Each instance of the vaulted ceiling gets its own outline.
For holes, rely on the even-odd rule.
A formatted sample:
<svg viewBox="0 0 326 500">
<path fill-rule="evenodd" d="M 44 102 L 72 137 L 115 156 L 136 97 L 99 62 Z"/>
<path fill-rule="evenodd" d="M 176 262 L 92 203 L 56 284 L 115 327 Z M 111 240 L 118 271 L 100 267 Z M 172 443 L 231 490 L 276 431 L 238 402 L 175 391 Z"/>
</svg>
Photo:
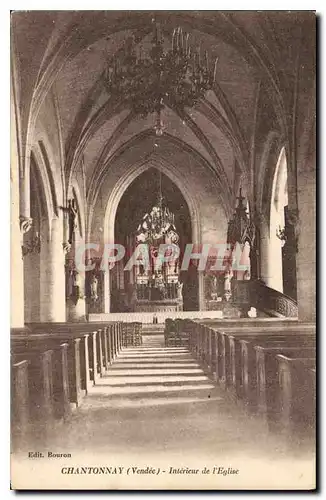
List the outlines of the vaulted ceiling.
<svg viewBox="0 0 326 500">
<path fill-rule="evenodd" d="M 250 179 L 252 160 L 252 146 L 257 125 L 257 106 L 266 107 L 271 121 L 286 136 L 289 132 L 293 100 L 292 89 L 298 66 L 298 54 L 304 50 L 306 37 L 310 36 L 309 28 L 314 21 L 314 16 L 283 12 L 174 12 L 64 11 L 15 12 L 12 21 L 14 91 L 20 122 L 21 148 L 33 141 L 33 128 L 39 116 L 45 117 L 48 109 L 47 96 L 52 95 L 55 101 L 64 174 L 68 181 L 82 161 L 85 171 L 87 197 L 94 196 L 104 172 L 117 157 L 128 153 L 128 149 L 138 143 L 143 146 L 143 156 L 152 154 L 172 157 L 177 164 L 181 149 L 195 155 L 216 174 L 221 189 L 232 201 L 239 178 Z M 207 51 L 212 62 L 218 56 L 217 81 L 214 88 L 194 108 L 185 110 L 184 115 L 166 107 L 163 116 L 166 132 L 165 140 L 158 144 L 153 133 L 154 116 L 141 118 L 112 99 L 105 89 L 103 75 L 108 57 L 112 57 L 121 47 L 125 39 L 132 34 L 145 47 L 151 37 L 153 19 L 160 23 L 166 46 L 170 44 L 174 27 L 180 26 L 190 34 L 191 45 Z M 153 134 L 153 141 L 147 140 Z"/>
</svg>

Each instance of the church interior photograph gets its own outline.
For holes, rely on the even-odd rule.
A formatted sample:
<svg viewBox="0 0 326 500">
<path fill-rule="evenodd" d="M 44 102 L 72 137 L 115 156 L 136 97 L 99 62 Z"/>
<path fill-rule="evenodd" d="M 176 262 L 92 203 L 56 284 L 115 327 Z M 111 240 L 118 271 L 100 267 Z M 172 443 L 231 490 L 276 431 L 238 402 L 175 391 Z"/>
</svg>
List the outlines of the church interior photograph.
<svg viewBox="0 0 326 500">
<path fill-rule="evenodd" d="M 13 489 L 315 489 L 316 375 L 316 13 L 309 11 L 12 11 L 11 16 L 10 79 L 11 153 L 10 180 L 11 192 L 11 480 Z"/>
</svg>

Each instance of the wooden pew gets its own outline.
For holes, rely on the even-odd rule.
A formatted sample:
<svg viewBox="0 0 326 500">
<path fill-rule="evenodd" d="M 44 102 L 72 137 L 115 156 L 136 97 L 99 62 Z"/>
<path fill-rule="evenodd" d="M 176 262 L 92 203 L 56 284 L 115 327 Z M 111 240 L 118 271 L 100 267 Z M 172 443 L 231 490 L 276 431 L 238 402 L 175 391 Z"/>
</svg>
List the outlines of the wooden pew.
<svg viewBox="0 0 326 500">
<path fill-rule="evenodd" d="M 239 395 L 241 391 L 243 383 L 243 377 L 241 373 L 243 364 L 248 370 L 248 361 L 245 357 L 245 352 L 241 352 L 240 339 L 244 338 L 248 339 L 254 337 L 263 336 L 274 338 L 294 338 L 307 336 L 314 343 L 314 335 L 310 332 L 314 330 L 314 326 L 309 323 L 303 325 L 302 329 L 298 330 L 301 325 L 296 322 L 290 321 L 286 329 L 281 328 L 275 321 L 266 326 L 263 331 L 248 324 L 229 327 L 222 331 L 214 329 L 216 333 L 214 335 L 211 328 L 207 330 L 207 327 L 199 323 L 193 323 L 194 327 L 191 336 L 190 344 L 192 350 L 203 363 L 208 367 L 222 387 L 229 387 Z M 247 381 L 247 375 L 245 375 L 245 392 L 247 396 L 249 388 Z M 243 358 L 241 361 L 241 354 Z"/>
<path fill-rule="evenodd" d="M 276 355 L 281 354 L 287 356 L 298 358 L 315 358 L 315 348 L 303 347 L 281 347 L 277 346 L 271 347 L 255 346 L 257 370 L 257 411 L 266 421 L 271 428 L 277 422 L 278 402 L 278 367 Z"/>
<path fill-rule="evenodd" d="M 103 377 L 105 370 L 103 360 L 104 356 L 103 355 L 103 329 L 99 329 L 97 332 L 97 345 L 96 343 L 97 351 L 96 350 L 97 357 L 96 355 L 97 363 L 97 372 L 99 376 L 99 377 Z"/>
<path fill-rule="evenodd" d="M 49 334 L 32 334 L 27 337 L 22 337 L 12 336 L 12 346 L 17 350 L 19 342 L 21 345 L 20 349 L 24 348 L 27 352 L 31 348 L 35 349 L 38 346 L 43 349 L 47 348 L 56 350 L 62 343 L 68 343 L 67 357 L 68 355 L 68 367 L 70 391 L 70 400 L 78 406 L 82 398 L 89 391 L 90 385 L 89 346 L 89 335 L 85 333 L 81 334 L 70 334 L 59 330 L 58 332 Z"/>
<path fill-rule="evenodd" d="M 275 418 L 278 389 L 274 382 L 277 378 L 276 354 L 292 353 L 293 357 L 304 356 L 313 357 L 315 352 L 315 324 L 290 321 L 280 321 L 263 322 L 263 329 L 261 328 L 262 322 L 230 323 L 222 330 L 216 327 L 216 322 L 191 322 L 190 347 L 192 351 L 215 375 L 220 384 L 238 398 L 243 398 L 247 404 L 255 405 L 258 410 L 268 422 L 272 422 Z M 266 359 L 265 355 L 262 361 L 256 352 L 271 353 Z M 268 374 L 267 379 L 264 363 L 267 362 Z M 261 376 L 265 372 L 265 378 Z"/>
<path fill-rule="evenodd" d="M 68 343 L 49 343 L 43 340 L 39 342 L 37 339 L 29 342 L 26 348 L 26 341 L 20 341 L 16 339 L 16 340 L 12 342 L 11 350 L 13 359 L 22 359 L 24 356 L 29 357 L 31 353 L 40 353 L 49 349 L 53 352 L 52 359 L 52 376 L 53 396 L 54 418 L 60 418 L 67 419 L 70 415 L 71 410 L 70 406 L 71 396 L 71 392 L 69 376 L 69 366 Z"/>
<path fill-rule="evenodd" d="M 268 343 L 283 346 L 287 344 L 288 346 L 315 347 L 315 339 L 314 335 L 307 335 L 299 331 L 296 336 L 292 335 L 279 335 L 249 336 L 245 338 L 240 338 L 238 343 L 236 343 L 235 359 L 236 367 L 233 366 L 233 375 L 236 371 L 237 387 L 237 392 L 238 396 L 243 398 L 246 403 L 250 406 L 256 404 L 257 377 L 256 353 L 254 347 L 256 343 L 264 347 Z M 238 344 L 240 344 L 240 349 L 236 349 Z"/>
<path fill-rule="evenodd" d="M 229 356 L 226 361 L 226 383 L 227 387 L 231 388 L 238 397 L 246 397 L 249 389 L 248 384 L 253 378 L 255 370 L 256 361 L 253 348 L 255 343 L 261 345 L 271 344 L 275 343 L 278 345 L 298 346 L 307 347 L 315 346 L 315 337 L 304 332 L 298 331 L 296 335 L 265 332 L 258 334 L 248 336 L 244 339 L 235 335 L 228 335 Z M 250 363 L 248 360 L 250 357 Z"/>
<path fill-rule="evenodd" d="M 232 370 L 234 370 L 234 366 L 232 367 L 233 360 L 240 359 L 240 343 L 237 344 L 237 339 L 244 339 L 257 336 L 265 337 L 269 336 L 274 338 L 284 336 L 287 338 L 293 336 L 294 339 L 298 336 L 310 336 L 312 339 L 314 336 L 306 326 L 301 330 L 298 325 L 287 330 L 279 329 L 275 329 L 270 326 L 266 328 L 262 331 L 258 328 L 246 327 L 245 328 L 237 327 L 227 328 L 223 330 L 215 330 L 217 334 L 215 338 L 216 356 L 215 354 L 216 378 L 223 387 L 226 387 L 233 384 L 229 381 L 232 380 Z M 240 364 L 238 360 L 237 363 L 238 369 L 240 369 Z"/>
<path fill-rule="evenodd" d="M 122 351 L 123 347 L 122 329 L 122 322 L 117 322 L 118 333 L 119 341 L 119 350 Z"/>
<path fill-rule="evenodd" d="M 13 363 L 11 367 L 11 426 L 12 446 L 13 450 L 19 449 L 20 446 L 25 444 L 25 441 L 28 436 L 28 432 L 30 416 L 29 403 L 29 397 L 28 374 L 29 360 L 24 360 Z"/>
<path fill-rule="evenodd" d="M 113 356 L 113 360 L 115 360 L 117 356 L 117 327 L 115 323 L 113 326 L 112 332 L 112 336 Z M 131 341 L 131 345 L 134 345 L 134 331 L 135 327 L 134 324 L 131 324 L 130 327 L 130 333 Z"/>
<path fill-rule="evenodd" d="M 103 349 L 103 339 L 98 330 L 93 331 L 89 329 L 92 324 L 81 325 L 77 323 L 72 327 L 65 328 L 64 324 L 52 324 L 46 334 L 51 340 L 51 337 L 55 343 L 59 338 L 70 343 L 73 338 L 81 338 L 80 349 L 80 357 L 81 369 L 80 367 L 81 384 L 82 390 L 84 390 L 86 394 L 89 390 L 91 383 L 96 384 L 104 372 Z M 37 328 L 37 332 L 32 335 L 41 335 L 42 333 Z M 103 363 L 99 363 L 101 359 Z"/>
<path fill-rule="evenodd" d="M 315 430 L 316 398 L 316 375 L 315 366 L 316 362 L 315 358 L 296 358 L 292 356 L 286 356 L 282 354 L 277 354 L 276 358 L 278 365 L 278 370 L 279 398 L 277 408 L 279 412 L 279 417 L 280 429 L 283 433 L 285 437 L 290 437 L 301 432 L 313 434 Z"/>
<path fill-rule="evenodd" d="M 271 327 L 275 329 L 281 328 L 282 329 L 286 329 L 300 325 L 304 328 L 305 326 L 309 329 L 316 327 L 310 322 L 304 322 L 300 321 L 296 318 L 248 318 L 226 319 L 222 319 L 204 318 L 202 319 L 194 319 L 190 321 L 195 325 L 198 324 L 222 330 L 225 328 L 240 328 L 238 327 L 245 328 L 247 327 L 252 328 L 256 328 L 257 327 L 263 329 L 266 327 Z"/>
<path fill-rule="evenodd" d="M 24 353 L 12 354 L 12 361 L 14 366 L 21 362 L 28 361 L 27 379 L 28 381 L 28 409 L 29 429 L 33 435 L 38 436 L 46 437 L 54 421 L 54 402 L 53 379 L 53 350 L 40 351 L 36 349 Z M 26 399 L 26 386 L 22 390 Z M 14 406 L 16 407 L 19 403 L 16 398 Z M 23 365 L 25 371 L 26 364 Z M 17 391 L 14 396 L 18 396 Z"/>
<path fill-rule="evenodd" d="M 63 343 L 59 345 L 58 350 L 54 350 L 55 355 L 54 358 L 54 374 L 53 379 L 55 410 L 55 416 L 58 418 L 62 418 L 65 420 L 69 418 L 71 413 L 70 400 L 69 370 L 69 361 L 68 350 L 69 346 L 68 343 Z"/>
<path fill-rule="evenodd" d="M 108 350 L 108 359 L 109 365 L 111 365 L 113 361 L 113 342 L 112 338 L 114 325 L 110 325 L 107 327 L 106 334 Z"/>
<path fill-rule="evenodd" d="M 36 333 L 41 333 L 45 331 L 49 334 L 54 335 L 58 334 L 60 332 L 72 336 L 78 336 L 84 334 L 89 334 L 90 337 L 87 342 L 88 352 L 88 367 L 89 373 L 84 377 L 86 381 L 85 385 L 91 381 L 95 384 L 105 371 L 105 354 L 104 350 L 105 346 L 102 330 L 105 330 L 110 324 L 114 325 L 115 323 L 105 322 L 89 323 L 85 322 L 81 323 L 29 323 L 29 329 Z M 101 336 L 98 332 L 95 337 L 93 332 L 97 332 L 101 329 Z M 83 377 L 84 370 L 82 367 L 82 379 Z M 80 349 L 85 350 L 83 344 Z M 87 356 L 83 356 L 82 361 L 85 357 Z"/>
<path fill-rule="evenodd" d="M 34 426 L 34 434 L 44 434 L 50 428 L 55 419 L 65 419 L 69 417 L 71 412 L 71 403 L 77 406 L 81 403 L 81 399 L 89 390 L 91 382 L 96 383 L 100 375 L 108 368 L 109 360 L 108 341 L 116 344 L 115 353 L 119 352 L 122 343 L 121 324 L 113 333 L 114 323 L 109 333 L 109 328 L 103 328 L 98 332 L 89 330 L 93 325 L 85 325 L 75 324 L 69 327 L 65 324 L 50 325 L 49 332 L 45 333 L 44 324 L 38 326 L 34 329 L 13 330 L 11 342 L 12 362 L 12 418 L 13 440 L 16 444 L 16 435 L 19 441 L 29 427 Z"/>
</svg>

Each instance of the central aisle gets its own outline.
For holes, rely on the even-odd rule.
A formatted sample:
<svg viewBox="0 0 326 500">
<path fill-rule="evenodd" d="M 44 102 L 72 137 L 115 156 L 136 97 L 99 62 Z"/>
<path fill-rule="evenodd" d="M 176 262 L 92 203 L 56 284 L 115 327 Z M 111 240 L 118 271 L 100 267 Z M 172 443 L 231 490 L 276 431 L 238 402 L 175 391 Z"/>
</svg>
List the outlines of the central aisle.
<svg viewBox="0 0 326 500">
<path fill-rule="evenodd" d="M 48 449 L 62 453 L 71 453 L 72 457 L 62 462 L 67 466 L 96 464 L 100 466 L 123 466 L 127 470 L 128 466 L 160 467 L 166 472 L 155 477 L 147 476 L 137 475 L 132 479 L 128 476 L 118 482 L 118 476 L 97 476 L 98 484 L 110 484 L 110 487 L 127 488 L 139 487 L 146 488 L 174 488 L 215 487 L 220 488 L 240 485 L 250 487 L 253 483 L 259 488 L 260 478 L 266 485 L 266 476 L 272 481 L 272 485 L 285 487 L 289 478 L 311 472 L 306 470 L 304 461 L 295 458 L 295 452 L 287 453 L 284 441 L 268 434 L 262 422 L 246 413 L 242 407 L 228 399 L 227 395 L 210 380 L 185 348 L 164 348 L 162 335 L 145 338 L 142 347 L 124 349 L 109 371 L 85 399 L 82 405 L 73 415 L 71 421 L 64 425 L 49 444 Z M 205 467 L 211 470 L 215 466 L 239 470 L 238 474 L 218 475 L 199 478 L 185 472 L 169 473 L 170 469 Z M 78 476 L 78 481 L 84 481 L 84 476 Z"/>
</svg>

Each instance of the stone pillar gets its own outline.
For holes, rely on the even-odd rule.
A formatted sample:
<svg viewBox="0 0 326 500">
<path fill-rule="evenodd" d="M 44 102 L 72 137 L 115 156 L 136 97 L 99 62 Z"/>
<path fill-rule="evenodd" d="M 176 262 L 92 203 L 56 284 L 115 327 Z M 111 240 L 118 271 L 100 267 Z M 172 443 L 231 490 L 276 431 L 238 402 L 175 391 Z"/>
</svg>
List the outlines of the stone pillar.
<svg viewBox="0 0 326 500">
<path fill-rule="evenodd" d="M 78 272 L 76 280 L 78 284 L 79 288 L 79 293 L 78 300 L 73 297 L 66 297 L 67 320 L 72 322 L 85 321 L 86 317 L 86 306 L 85 285 L 86 273 L 80 270 L 77 265 L 76 271 Z M 75 255 L 74 249 L 75 243 L 74 243 L 70 252 L 67 257 L 69 262 L 75 262 Z"/>
<path fill-rule="evenodd" d="M 316 180 L 315 151 L 313 154 L 301 159 L 298 165 L 298 174 L 297 178 L 298 194 L 298 220 L 296 221 L 296 215 L 292 213 L 292 222 L 295 226 L 298 239 L 298 250 L 296 262 L 297 266 L 297 289 L 298 311 L 299 319 L 307 321 L 315 321 L 316 317 Z"/>
<path fill-rule="evenodd" d="M 10 157 L 11 179 L 11 262 L 11 317 L 10 322 L 12 328 L 20 328 L 24 326 L 24 271 L 21 246 L 22 242 L 24 229 L 29 229 L 31 220 L 24 226 L 24 219 L 20 219 L 21 214 L 20 209 L 20 185 L 19 166 L 18 143 L 14 102 L 11 98 L 11 146 Z M 26 220 L 28 221 L 29 213 Z"/>
<path fill-rule="evenodd" d="M 283 293 L 282 253 L 282 244 L 280 239 L 276 235 L 276 227 L 271 219 L 271 230 L 265 219 L 261 225 L 260 236 L 261 234 L 260 243 L 260 252 L 261 260 L 260 264 L 261 274 L 261 278 L 267 286 Z"/>
<path fill-rule="evenodd" d="M 24 263 L 24 315 L 26 323 L 33 322 L 40 322 L 40 255 L 37 253 L 29 253 L 23 257 Z"/>
<path fill-rule="evenodd" d="M 72 322 L 76 322 L 85 321 L 86 317 L 86 302 L 85 298 L 82 297 L 81 296 L 75 304 L 70 298 L 68 298 L 67 303 L 67 320 Z M 85 285 L 84 282 L 84 277 L 80 275 L 80 281 L 81 287 L 80 285 L 81 290 L 83 290 Z"/>
<path fill-rule="evenodd" d="M 63 232 L 62 223 L 62 218 L 52 218 L 50 230 L 47 231 L 47 221 L 43 220 L 41 224 L 41 234 L 48 234 L 48 238 L 44 238 L 41 242 L 40 263 L 40 297 L 41 321 L 46 322 L 66 322 L 65 292 L 64 255 L 62 244 L 62 236 Z"/>
<path fill-rule="evenodd" d="M 262 220 L 262 216 L 256 212 L 253 218 L 254 230 L 254 240 L 250 246 L 250 252 L 249 256 L 250 260 L 250 274 L 251 280 L 256 280 L 261 278 L 261 233 L 260 235 Z"/>
<path fill-rule="evenodd" d="M 17 154 L 16 150 L 11 149 L 11 328 L 20 328 L 24 326 L 24 274 L 22 252 L 22 242 L 23 236 L 20 228 L 19 211 L 19 171 Z"/>
<path fill-rule="evenodd" d="M 269 239 L 270 241 L 269 234 L 269 227 L 265 219 L 261 221 L 260 230 L 260 272 L 262 281 L 268 286 L 270 286 L 271 280 L 270 259 L 269 252 L 270 248 Z"/>
<path fill-rule="evenodd" d="M 110 293 L 111 295 L 110 282 L 110 270 L 108 270 L 103 272 L 103 312 L 106 313 L 112 312 L 110 310 L 111 306 Z"/>
<path fill-rule="evenodd" d="M 204 273 L 203 271 L 199 271 L 198 274 L 198 300 L 199 310 L 202 311 L 206 310 L 205 292 L 204 285 Z"/>
<path fill-rule="evenodd" d="M 30 162 L 27 163 L 29 164 L 25 166 L 23 173 L 21 173 L 20 180 L 20 215 L 27 218 L 30 216 Z"/>
</svg>

